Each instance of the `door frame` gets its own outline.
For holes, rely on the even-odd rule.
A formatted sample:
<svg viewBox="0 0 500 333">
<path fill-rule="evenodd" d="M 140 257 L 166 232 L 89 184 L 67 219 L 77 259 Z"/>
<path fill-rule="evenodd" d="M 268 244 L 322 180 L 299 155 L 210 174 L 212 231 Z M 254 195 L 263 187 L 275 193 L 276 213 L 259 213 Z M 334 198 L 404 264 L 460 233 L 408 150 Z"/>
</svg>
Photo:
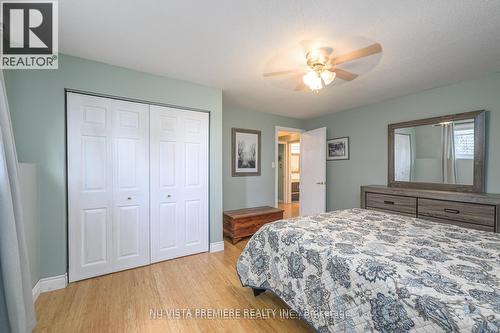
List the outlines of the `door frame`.
<svg viewBox="0 0 500 333">
<path fill-rule="evenodd" d="M 210 252 L 211 246 L 210 238 L 211 228 L 211 220 L 210 216 L 211 212 L 211 196 L 210 198 L 211 190 L 211 149 L 212 131 L 211 127 L 212 117 L 212 111 L 210 110 L 186 106 L 151 101 L 139 99 L 94 92 L 70 88 L 64 88 L 64 143 L 65 147 L 64 149 L 65 155 L 64 159 L 65 165 L 65 176 L 66 214 L 66 273 L 69 279 L 69 261 L 70 263 L 69 252 L 70 243 L 69 239 L 70 235 L 69 226 L 69 184 L 68 169 L 69 165 L 68 142 L 68 93 L 105 98 L 121 101 L 138 103 L 165 107 L 174 108 L 179 110 L 200 112 L 208 114 L 208 202 L 207 200 L 208 210 L 208 252 Z M 151 235 L 150 238 L 149 236 L 151 245 Z"/>
<path fill-rule="evenodd" d="M 287 127 L 279 126 L 275 126 L 274 143 L 275 141 L 275 156 L 274 160 L 275 178 L 274 184 L 275 186 L 274 193 L 275 191 L 275 207 L 278 207 L 278 170 L 279 166 L 278 155 L 278 143 L 279 145 L 278 132 L 281 131 L 285 131 L 289 132 L 302 133 L 306 131 L 303 129 Z M 287 146 L 288 148 L 288 143 Z"/>
<path fill-rule="evenodd" d="M 288 179 L 288 151 L 287 153 L 288 147 L 288 143 L 284 141 L 279 141 L 278 144 L 278 157 L 279 155 L 279 145 L 283 145 L 284 147 L 284 158 L 282 162 L 283 164 L 283 176 Z M 286 178 L 283 184 L 283 200 L 280 202 L 288 203 L 288 195 L 286 183 Z M 278 159 L 276 166 L 278 170 L 278 176 L 277 180 L 278 184 L 278 192 L 279 194 L 279 161 Z M 278 204 L 279 202 L 280 204 L 279 196 L 278 194 Z"/>
</svg>

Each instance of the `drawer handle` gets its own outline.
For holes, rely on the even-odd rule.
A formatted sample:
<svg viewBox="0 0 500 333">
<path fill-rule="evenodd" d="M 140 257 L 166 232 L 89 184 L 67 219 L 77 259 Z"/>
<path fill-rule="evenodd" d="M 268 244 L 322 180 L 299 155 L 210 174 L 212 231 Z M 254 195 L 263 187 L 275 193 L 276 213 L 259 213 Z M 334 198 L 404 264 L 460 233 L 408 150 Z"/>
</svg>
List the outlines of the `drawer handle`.
<svg viewBox="0 0 500 333">
<path fill-rule="evenodd" d="M 384 204 L 393 205 L 394 205 L 394 201 L 384 201 Z"/>
<path fill-rule="evenodd" d="M 446 208 L 443 210 L 447 213 L 455 214 L 459 214 L 460 212 L 461 211 L 454 209 L 450 209 Z"/>
</svg>

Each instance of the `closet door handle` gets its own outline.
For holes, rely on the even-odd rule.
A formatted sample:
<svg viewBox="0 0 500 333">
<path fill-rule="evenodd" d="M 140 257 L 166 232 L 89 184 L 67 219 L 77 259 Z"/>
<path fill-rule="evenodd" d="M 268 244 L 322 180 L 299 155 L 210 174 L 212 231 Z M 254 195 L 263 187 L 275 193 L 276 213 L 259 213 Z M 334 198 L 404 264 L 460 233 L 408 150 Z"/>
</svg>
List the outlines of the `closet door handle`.
<svg viewBox="0 0 500 333">
<path fill-rule="evenodd" d="M 132 200 L 132 197 L 127 197 L 127 200 Z"/>
<path fill-rule="evenodd" d="M 459 214 L 460 212 L 461 211 L 454 209 L 450 209 L 446 208 L 443 210 L 447 213 L 455 214 Z"/>
<path fill-rule="evenodd" d="M 168 193 L 167 198 L 170 198 L 172 196 L 169 194 Z"/>
</svg>

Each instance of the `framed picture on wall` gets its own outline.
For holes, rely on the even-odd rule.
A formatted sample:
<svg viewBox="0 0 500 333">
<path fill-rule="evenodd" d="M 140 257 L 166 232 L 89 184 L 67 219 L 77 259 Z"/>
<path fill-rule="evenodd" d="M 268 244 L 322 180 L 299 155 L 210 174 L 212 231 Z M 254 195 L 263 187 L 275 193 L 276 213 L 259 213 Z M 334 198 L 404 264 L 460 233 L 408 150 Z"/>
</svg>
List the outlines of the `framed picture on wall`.
<svg viewBox="0 0 500 333">
<path fill-rule="evenodd" d="M 349 137 L 343 137 L 331 139 L 327 141 L 327 160 L 349 160 Z"/>
<path fill-rule="evenodd" d="M 232 128 L 232 177 L 245 176 L 261 176 L 261 131 L 255 130 Z"/>
</svg>

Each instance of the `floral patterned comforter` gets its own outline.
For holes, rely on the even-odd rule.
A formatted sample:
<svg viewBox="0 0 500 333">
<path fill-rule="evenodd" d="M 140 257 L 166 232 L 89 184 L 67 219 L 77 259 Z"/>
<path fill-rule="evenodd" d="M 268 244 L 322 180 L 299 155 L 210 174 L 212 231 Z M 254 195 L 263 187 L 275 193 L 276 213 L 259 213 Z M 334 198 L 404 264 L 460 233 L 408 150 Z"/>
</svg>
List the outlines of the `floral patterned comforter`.
<svg viewBox="0 0 500 333">
<path fill-rule="evenodd" d="M 418 219 L 360 209 L 350 209 L 306 217 L 300 217 L 267 224 L 258 231 L 248 243 L 237 263 L 237 271 L 244 286 L 269 290 L 275 293 L 315 329 L 320 332 L 472 332 L 477 333 L 500 332 L 500 235 L 430 222 Z"/>
</svg>

